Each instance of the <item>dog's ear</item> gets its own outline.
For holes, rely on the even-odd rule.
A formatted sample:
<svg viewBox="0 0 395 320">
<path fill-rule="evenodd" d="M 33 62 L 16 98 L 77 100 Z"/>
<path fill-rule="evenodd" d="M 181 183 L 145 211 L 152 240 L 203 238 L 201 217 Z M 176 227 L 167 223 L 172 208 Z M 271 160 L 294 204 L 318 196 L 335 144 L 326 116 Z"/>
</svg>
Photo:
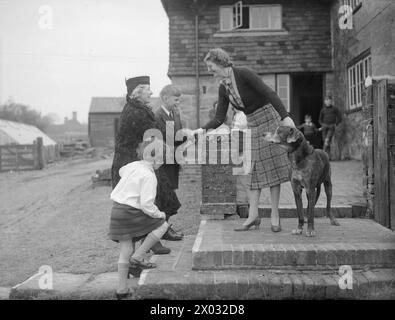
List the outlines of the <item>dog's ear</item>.
<svg viewBox="0 0 395 320">
<path fill-rule="evenodd" d="M 289 130 L 287 137 L 287 143 L 292 143 L 297 141 L 297 133 L 296 135 L 297 131 L 292 127 L 290 127 Z"/>
</svg>

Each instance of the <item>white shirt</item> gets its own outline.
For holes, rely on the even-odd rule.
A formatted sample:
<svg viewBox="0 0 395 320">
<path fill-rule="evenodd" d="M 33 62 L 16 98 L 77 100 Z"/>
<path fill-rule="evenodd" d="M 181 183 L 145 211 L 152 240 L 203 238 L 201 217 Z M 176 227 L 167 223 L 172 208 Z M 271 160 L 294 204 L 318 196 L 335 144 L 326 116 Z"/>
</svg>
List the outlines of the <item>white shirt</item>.
<svg viewBox="0 0 395 320">
<path fill-rule="evenodd" d="M 162 105 L 161 107 L 170 118 L 171 116 L 170 115 L 170 111 L 168 110 Z"/>
<path fill-rule="evenodd" d="M 154 203 L 156 195 L 157 181 L 156 176 L 153 169 L 152 164 L 144 160 L 140 160 L 128 164 L 120 168 L 119 173 L 121 178 L 109 197 L 113 200 L 113 201 L 133 207 L 141 210 L 146 214 L 154 218 L 165 218 L 165 214 L 159 210 L 157 206 Z"/>
</svg>

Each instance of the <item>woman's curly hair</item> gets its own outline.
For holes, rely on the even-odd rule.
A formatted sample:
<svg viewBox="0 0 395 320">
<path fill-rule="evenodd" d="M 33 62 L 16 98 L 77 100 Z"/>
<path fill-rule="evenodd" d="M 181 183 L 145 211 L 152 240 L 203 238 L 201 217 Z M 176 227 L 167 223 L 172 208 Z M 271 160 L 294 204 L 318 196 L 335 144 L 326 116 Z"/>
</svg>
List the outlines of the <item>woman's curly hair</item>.
<svg viewBox="0 0 395 320">
<path fill-rule="evenodd" d="M 224 50 L 220 48 L 214 48 L 216 49 L 211 49 L 207 54 L 204 59 L 204 62 L 211 61 L 214 63 L 223 67 L 229 67 L 233 65 L 233 63 L 228 53 Z"/>
</svg>

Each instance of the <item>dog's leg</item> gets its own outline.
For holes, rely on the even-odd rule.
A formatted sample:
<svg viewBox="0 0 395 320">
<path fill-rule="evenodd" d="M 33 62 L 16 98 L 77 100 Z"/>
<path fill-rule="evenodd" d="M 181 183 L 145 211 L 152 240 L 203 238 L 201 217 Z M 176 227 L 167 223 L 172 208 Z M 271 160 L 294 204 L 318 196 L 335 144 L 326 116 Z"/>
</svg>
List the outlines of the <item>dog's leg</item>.
<svg viewBox="0 0 395 320">
<path fill-rule="evenodd" d="M 316 192 L 315 188 L 308 188 L 310 189 L 306 189 L 306 192 L 308 200 L 308 206 L 307 210 L 308 216 L 308 227 L 306 232 L 306 236 L 309 237 L 313 237 L 315 236 L 314 223 L 314 209 L 316 197 Z"/>
<path fill-rule="evenodd" d="M 327 199 L 326 214 L 326 216 L 330 219 L 331 225 L 339 226 L 340 225 L 338 221 L 335 218 L 331 209 L 332 189 L 332 185 L 330 177 L 328 177 L 324 182 L 325 191 Z"/>
<path fill-rule="evenodd" d="M 315 206 L 318 201 L 320 194 L 321 189 L 321 185 L 317 186 L 316 192 L 316 195 L 315 204 L 314 204 Z"/>
<path fill-rule="evenodd" d="M 304 219 L 303 214 L 303 209 L 302 196 L 301 198 L 302 192 L 302 187 L 300 183 L 299 182 L 295 182 L 291 179 L 291 183 L 293 191 L 297 209 L 298 221 L 298 225 L 296 229 L 292 230 L 292 234 L 295 235 L 301 235 L 303 232 Z"/>
</svg>

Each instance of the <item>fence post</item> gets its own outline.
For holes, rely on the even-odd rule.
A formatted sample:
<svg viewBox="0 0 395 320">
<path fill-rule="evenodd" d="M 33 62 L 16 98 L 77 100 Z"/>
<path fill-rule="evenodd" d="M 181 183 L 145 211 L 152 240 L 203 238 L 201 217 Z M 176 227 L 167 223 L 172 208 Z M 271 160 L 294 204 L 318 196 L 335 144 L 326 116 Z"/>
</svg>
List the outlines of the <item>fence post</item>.
<svg viewBox="0 0 395 320">
<path fill-rule="evenodd" d="M 2 149 L 0 145 L 0 173 L 2 170 Z"/>
<path fill-rule="evenodd" d="M 43 149 L 43 138 L 38 136 L 36 146 L 37 164 L 37 169 L 41 169 L 40 170 L 44 168 L 44 164 Z"/>
</svg>

